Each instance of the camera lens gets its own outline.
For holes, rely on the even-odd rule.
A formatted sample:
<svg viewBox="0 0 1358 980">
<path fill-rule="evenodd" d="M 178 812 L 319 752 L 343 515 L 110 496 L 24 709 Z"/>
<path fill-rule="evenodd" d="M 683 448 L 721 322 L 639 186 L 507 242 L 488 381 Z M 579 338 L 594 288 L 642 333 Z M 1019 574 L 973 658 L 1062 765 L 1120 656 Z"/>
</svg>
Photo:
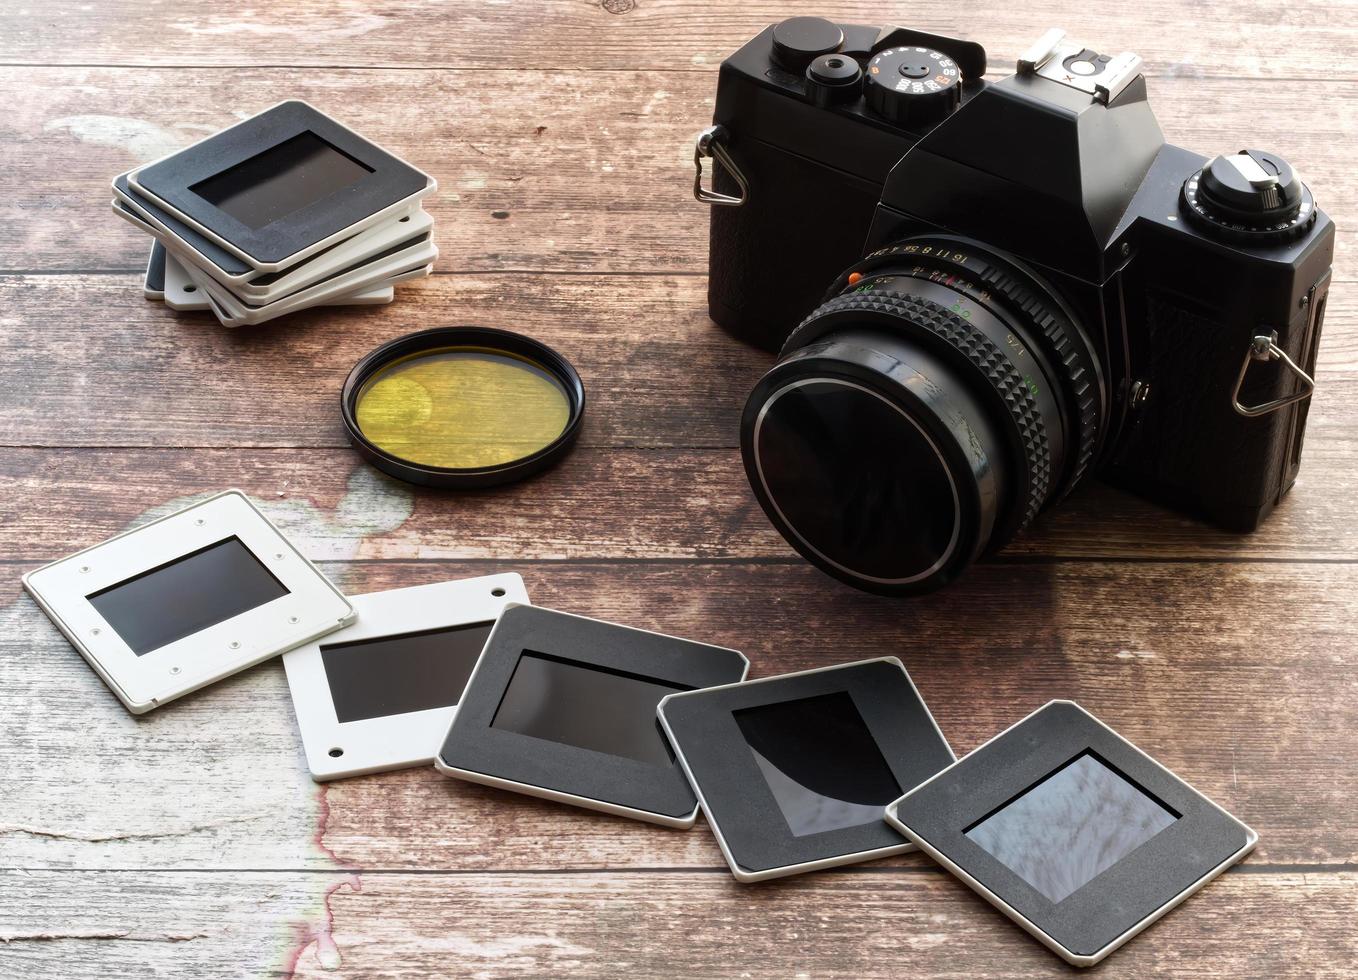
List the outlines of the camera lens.
<svg viewBox="0 0 1358 980">
<path fill-rule="evenodd" d="M 945 364 L 923 351 L 909 351 L 891 333 L 852 329 L 797 352 L 751 405 L 754 411 L 747 460 L 757 492 L 776 524 L 805 555 L 839 576 L 878 589 L 905 588 L 973 558 L 981 532 L 993 525 L 998 487 L 1005 479 L 996 437 L 974 399 L 960 388 L 949 395 L 934 379 L 953 376 Z M 968 444 L 983 448 L 984 460 L 974 467 L 961 447 Z M 979 420 L 973 428 L 964 419 L 967 414 Z"/>
<path fill-rule="evenodd" d="M 1102 373 L 1088 338 L 1059 296 L 1037 276 L 1006 257 L 961 239 L 911 239 L 872 254 L 840 277 L 827 300 L 790 336 L 780 360 L 753 390 L 742 419 L 742 454 L 755 494 L 773 523 L 797 550 L 828 573 L 867 591 L 898 595 L 930 590 L 956 578 L 975 558 L 1002 546 L 1078 481 L 1093 458 L 1104 412 Z"/>
</svg>

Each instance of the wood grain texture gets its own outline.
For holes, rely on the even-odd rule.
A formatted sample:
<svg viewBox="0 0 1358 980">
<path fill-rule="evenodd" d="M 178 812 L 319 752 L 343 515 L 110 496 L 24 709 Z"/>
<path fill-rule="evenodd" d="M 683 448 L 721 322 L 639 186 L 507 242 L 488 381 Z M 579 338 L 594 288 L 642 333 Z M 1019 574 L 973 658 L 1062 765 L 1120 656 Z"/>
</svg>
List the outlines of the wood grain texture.
<svg viewBox="0 0 1358 980">
<path fill-rule="evenodd" d="M 922 855 L 750 887 L 733 882 L 705 825 L 678 833 L 445 779 L 429 768 L 316 785 L 308 779 L 281 663 L 267 663 L 143 717 L 130 717 L 18 587 L 22 572 L 227 486 L 240 486 L 350 594 L 496 571 L 520 570 L 536 603 L 742 648 L 756 676 L 893 653 L 904 660 L 957 752 L 968 751 L 1051 697 L 1073 697 L 1262 833 L 1256 853 L 1100 967 L 1100 976 L 1343 977 L 1357 961 L 1358 799 L 1358 533 L 1351 506 L 1358 442 L 1358 190 L 1349 156 L 1358 108 L 1358 26 L 1350 0 L 1246 1 L 1221 10 L 1182 0 L 1076 11 L 1062 5 L 821 3 L 571 0 L 533 3 L 306 0 L 246 5 L 58 1 L 0 5 L 0 464 L 0 918 L 0 974 L 3 978 L 572 976 L 1042 977 L 1070 971 Z M 1302 481 L 1258 534 L 1227 535 L 1094 483 L 947 592 L 904 604 L 853 593 L 811 569 L 771 530 L 749 494 L 736 447 L 738 411 L 769 358 L 729 340 L 705 318 L 706 212 L 691 200 L 691 138 L 709 120 L 719 61 L 768 22 L 799 12 L 900 23 L 984 41 L 997 74 L 1049 24 L 1146 58 L 1152 101 L 1169 140 L 1207 153 L 1248 143 L 1285 149 L 1341 230 Z M 108 212 L 109 178 L 287 96 L 309 99 L 437 176 L 438 275 L 400 290 L 392 308 L 305 313 L 256 330 L 226 332 L 204 316 L 175 316 L 139 295 L 147 241 Z M 513 488 L 457 496 L 414 490 L 371 471 L 345 445 L 335 400 L 344 375 L 374 345 L 412 329 L 457 322 L 492 323 L 538 335 L 577 363 L 592 398 L 580 447 L 556 470 Z"/>
<path fill-rule="evenodd" d="M 1073 698 L 1229 810 L 1245 815 L 1263 837 L 1254 860 L 1276 865 L 1358 864 L 1358 834 L 1344 804 L 1358 793 L 1358 704 L 1334 694 L 1334 679 L 1353 677 L 1358 661 L 1349 639 L 1354 607 L 1332 597 L 1358 593 L 1358 569 L 1338 565 L 1320 592 L 1311 566 L 1271 563 L 1214 566 L 1135 563 L 984 566 L 955 589 L 910 605 L 845 592 L 801 562 L 774 564 L 578 561 L 565 562 L 325 562 L 323 567 L 354 594 L 471 575 L 518 570 L 535 603 L 665 632 L 693 635 L 746 652 L 756 677 L 891 654 L 902 658 L 957 753 L 965 753 L 1051 698 Z M 20 866 L 273 867 L 326 865 L 327 853 L 311 849 L 298 829 L 315 816 L 315 804 L 292 777 L 303 764 L 280 664 L 268 664 L 199 692 L 167 710 L 132 720 L 26 597 L 13 605 L 0 645 L 0 736 L 25 744 L 34 774 L 9 794 L 7 857 Z M 707 833 L 662 830 L 445 779 L 431 769 L 341 781 L 329 785 L 326 851 L 357 867 L 449 870 L 718 867 L 722 862 Z M 167 802 L 154 813 L 142 813 L 140 799 L 100 788 L 138 782 L 150 764 Z M 1242 623 L 1237 595 L 1269 595 L 1273 602 Z M 48 729 L 41 720 L 80 711 L 86 720 L 79 730 Z M 101 801 L 52 815 L 52 801 Z M 85 761 L 79 779 L 62 761 L 77 755 Z M 1286 691 L 1286 708 L 1270 706 L 1278 691 Z"/>
<path fill-rule="evenodd" d="M 181 67 L 203 65 L 449 67 L 617 70 L 644 67 L 709 71 L 744 41 L 777 19 L 812 12 L 844 23 L 907 23 L 922 30 L 968 37 L 985 43 L 993 67 L 1004 71 L 1052 23 L 1099 44 L 1134 50 L 1151 62 L 1155 72 L 1171 76 L 1356 77 L 1349 54 L 1358 43 L 1350 7 L 1341 0 L 1314 0 L 1282 10 L 1266 0 L 1246 0 L 1232 5 L 1229 17 L 1207 17 L 1193 0 L 1147 0 L 1135 13 L 1103 9 L 1080 11 L 1052 0 L 1018 6 L 991 2 L 966 8 L 938 0 L 912 4 L 823 0 L 813 4 L 760 0 L 716 7 L 701 0 L 585 0 L 536 4 L 529 14 L 513 3 L 447 4 L 432 0 L 390 0 L 386 2 L 294 0 L 285 5 L 242 7 L 88 4 L 69 2 L 7 6 L 0 21 L 4 60 L 26 64 L 125 64 Z"/>
<path fill-rule="evenodd" d="M 333 930 L 308 942 L 298 957 L 288 948 L 296 930 L 289 903 L 301 902 L 310 885 L 297 873 L 42 872 L 0 875 L 0 888 L 16 907 L 0 957 L 23 976 L 85 975 L 96 962 L 106 976 L 141 974 L 225 978 L 249 974 L 320 978 L 457 976 L 464 977 L 785 977 L 835 974 L 869 980 L 915 976 L 1032 978 L 1071 974 L 1052 967 L 1053 957 L 963 886 L 935 868 L 909 867 L 878 873 L 853 868 L 764 886 L 740 886 L 725 875 L 666 872 L 639 874 L 339 874 L 322 876 L 333 889 Z M 1358 944 L 1350 924 L 1358 909 L 1355 874 L 1228 873 L 1100 967 L 1099 977 L 1351 977 Z M 253 948 L 239 948 L 244 935 L 260 937 Z"/>
<path fill-rule="evenodd" d="M 692 198 L 692 138 L 711 121 L 715 72 L 559 71 L 529 83 L 521 71 L 418 71 L 218 69 L 0 68 L 0 95 L 11 109 L 0 118 L 0 141 L 23 149 L 0 175 L 0 270 L 131 270 L 145 267 L 145 238 L 108 210 L 110 179 L 287 97 L 305 98 L 430 172 L 441 186 L 426 205 L 437 221 L 438 270 L 488 272 L 511 270 L 704 275 L 707 261 L 707 214 Z M 1335 118 L 1346 118 L 1358 104 L 1358 79 L 1283 79 L 1264 85 L 1254 79 L 1152 78 L 1151 102 L 1168 140 L 1208 154 L 1235 147 L 1245 133 L 1258 145 L 1282 146 L 1340 227 L 1336 278 L 1358 280 L 1358 229 L 1343 217 L 1358 213 L 1347 140 L 1336 138 Z M 513 280 L 495 282 L 512 302 Z M 615 281 L 610 288 L 624 296 L 631 287 Z M 749 35 L 732 33 L 731 51 Z M 651 329 L 664 334 L 665 321 L 656 320 Z"/>
<path fill-rule="evenodd" d="M 559 350 L 577 366 L 588 392 L 587 445 L 599 447 L 721 449 L 738 447 L 739 416 L 753 383 L 773 364 L 773 356 L 732 341 L 706 317 L 706 283 L 703 277 L 518 274 L 513 277 L 444 275 L 400 287 L 393 306 L 305 311 L 253 329 L 220 330 L 208 313 L 178 314 L 142 296 L 137 276 L 0 276 L 0 411 L 5 419 L 0 444 L 24 446 L 338 447 L 347 445 L 337 403 L 343 381 L 359 358 L 381 343 L 419 328 L 460 323 L 489 324 L 527 332 Z M 1318 374 L 1320 388 L 1307 428 L 1308 450 L 1325 456 L 1351 451 L 1358 396 L 1358 315 L 1339 298 L 1329 306 Z M 1320 479 L 1322 466 L 1307 454 L 1306 477 Z"/>
<path fill-rule="evenodd" d="M 365 559 L 468 558 L 508 557 L 534 561 L 564 558 L 801 561 L 769 524 L 750 494 L 737 449 L 616 448 L 581 445 L 556 468 L 532 480 L 495 491 L 452 495 L 408 490 L 394 481 L 371 473 L 375 495 L 405 495 L 412 513 L 397 529 L 361 540 L 357 553 Z M 43 563 L 103 539 L 159 503 L 237 484 L 264 500 L 310 501 L 332 507 L 358 472 L 366 473 L 351 449 L 120 449 L 8 449 L 0 486 L 0 554 L 17 561 Z M 1328 563 L 1348 562 L 1358 542 L 1346 495 L 1354 457 L 1350 444 L 1321 445 L 1309 448 L 1301 481 L 1259 530 L 1247 535 L 1223 532 L 1091 480 L 996 557 L 1000 561 L 1043 561 L 1061 558 L 1230 561 L 1305 561 L 1319 582 L 1333 572 Z M 331 555 L 334 542 L 322 531 L 308 533 L 319 559 Z M 18 587 L 0 582 L 0 597 Z"/>
</svg>

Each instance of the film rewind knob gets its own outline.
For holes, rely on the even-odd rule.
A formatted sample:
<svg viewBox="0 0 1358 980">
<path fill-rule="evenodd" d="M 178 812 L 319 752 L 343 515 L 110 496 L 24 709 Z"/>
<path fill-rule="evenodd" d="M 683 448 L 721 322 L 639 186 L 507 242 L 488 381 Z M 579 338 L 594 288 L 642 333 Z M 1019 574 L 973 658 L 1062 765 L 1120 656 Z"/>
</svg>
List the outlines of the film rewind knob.
<svg viewBox="0 0 1358 980">
<path fill-rule="evenodd" d="M 1182 201 L 1189 217 L 1201 230 L 1218 238 L 1261 243 L 1284 242 L 1297 238 L 1314 223 L 1316 216 L 1313 197 L 1289 164 L 1278 154 L 1260 150 L 1243 150 L 1237 153 L 1219 155 L 1184 182 Z"/>
<path fill-rule="evenodd" d="M 803 73 L 814 59 L 821 55 L 838 51 L 844 41 L 843 31 L 835 24 L 823 18 L 815 17 L 795 17 L 782 21 L 774 27 L 772 37 L 772 57 L 780 67 L 799 75 Z"/>
</svg>

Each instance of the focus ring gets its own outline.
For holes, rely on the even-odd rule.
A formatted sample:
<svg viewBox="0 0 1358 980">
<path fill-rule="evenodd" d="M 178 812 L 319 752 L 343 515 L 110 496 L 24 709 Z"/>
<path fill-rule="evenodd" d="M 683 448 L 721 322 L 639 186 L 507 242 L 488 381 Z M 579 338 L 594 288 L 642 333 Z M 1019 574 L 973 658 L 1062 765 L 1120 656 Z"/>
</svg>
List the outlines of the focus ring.
<svg viewBox="0 0 1358 980">
<path fill-rule="evenodd" d="M 1047 310 L 1042 298 L 1023 286 L 1002 268 L 987 263 L 980 274 L 981 282 L 999 291 L 1016 304 L 1030 318 L 1029 322 L 1036 326 L 1047 343 L 1047 351 L 1065 370 L 1064 376 L 1074 400 L 1078 426 L 1078 454 L 1066 486 L 1067 490 L 1074 487 L 1082 478 L 1094 456 L 1098 427 L 1098 410 L 1095 400 L 1095 368 L 1079 345 L 1075 343 L 1062 320 Z"/>
<path fill-rule="evenodd" d="M 1046 428 L 1036 402 L 1021 376 L 1004 352 L 988 338 L 973 328 L 965 319 L 933 301 L 903 294 L 888 292 L 879 294 L 851 293 L 830 299 L 798 327 L 788 342 L 788 347 L 795 346 L 797 335 L 808 325 L 827 316 L 847 312 L 875 313 L 904 320 L 926 330 L 964 355 L 1001 396 L 1022 441 L 1027 475 L 1024 514 L 1020 527 L 1026 527 L 1036 516 L 1045 502 L 1051 484 L 1051 460 Z"/>
</svg>

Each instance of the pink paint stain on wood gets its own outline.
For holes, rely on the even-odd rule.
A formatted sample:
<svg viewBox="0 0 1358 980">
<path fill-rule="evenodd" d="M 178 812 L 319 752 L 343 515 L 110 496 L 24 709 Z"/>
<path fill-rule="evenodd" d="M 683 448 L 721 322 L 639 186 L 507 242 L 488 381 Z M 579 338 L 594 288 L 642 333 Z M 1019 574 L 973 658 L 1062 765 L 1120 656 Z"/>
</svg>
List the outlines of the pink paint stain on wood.
<svg viewBox="0 0 1358 980">
<path fill-rule="evenodd" d="M 337 970 L 342 964 L 342 954 L 333 936 L 334 925 L 333 896 L 342 888 L 348 888 L 355 893 L 362 892 L 361 876 L 331 849 L 325 840 L 330 814 L 328 795 L 328 784 L 322 783 L 318 785 L 318 822 L 313 838 L 314 845 L 339 868 L 351 871 L 328 887 L 323 894 L 321 912 L 318 920 L 299 923 L 294 926 L 294 947 L 285 959 L 283 975 L 290 978 L 295 976 L 307 952 L 314 949 L 315 962 L 325 970 Z"/>
</svg>

